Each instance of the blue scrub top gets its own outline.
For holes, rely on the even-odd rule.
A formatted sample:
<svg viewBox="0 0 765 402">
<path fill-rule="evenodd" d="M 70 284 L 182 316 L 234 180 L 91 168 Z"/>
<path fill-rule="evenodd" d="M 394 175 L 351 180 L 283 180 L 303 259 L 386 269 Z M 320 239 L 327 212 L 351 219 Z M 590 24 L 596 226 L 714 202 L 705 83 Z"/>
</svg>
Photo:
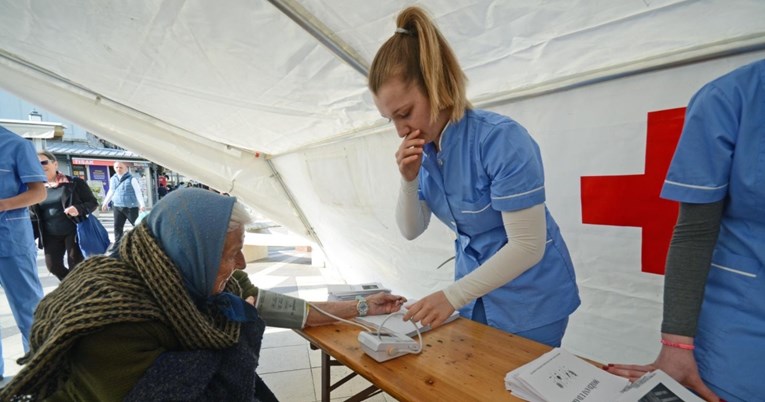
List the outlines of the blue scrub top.
<svg viewBox="0 0 765 402">
<path fill-rule="evenodd" d="M 662 198 L 688 203 L 708 203 L 725 200 L 722 222 L 705 290 L 696 339 L 696 354 L 702 378 L 727 400 L 761 400 L 765 394 L 761 364 L 765 357 L 765 59 L 740 68 L 704 86 L 691 100 L 686 111 L 685 125 L 661 193 Z"/>
<path fill-rule="evenodd" d="M 0 199 L 10 198 L 27 191 L 27 183 L 47 181 L 33 145 L 31 142 L 0 126 Z M 36 251 L 33 237 L 33 233 L 28 208 L 20 208 L 14 210 L 0 211 L 0 257 L 21 255 Z"/>
<path fill-rule="evenodd" d="M 505 116 L 482 110 L 467 110 L 463 119 L 448 126 L 441 137 L 441 152 L 437 152 L 433 143 L 425 145 L 422 166 L 419 175 L 419 195 L 428 205 L 436 216 L 456 233 L 455 250 L 456 255 L 455 280 L 459 279 L 476 269 L 507 243 L 507 237 L 500 212 L 525 209 L 545 202 L 544 175 L 541 156 L 536 143 L 521 125 Z M 511 332 L 520 332 L 540 327 L 565 318 L 575 310 L 580 303 L 571 258 L 555 221 L 545 207 L 547 223 L 547 237 L 545 253 L 540 262 L 515 279 L 483 297 L 487 321 L 492 326 Z M 470 318 L 476 303 L 472 302 L 460 310 L 461 315 Z"/>
</svg>

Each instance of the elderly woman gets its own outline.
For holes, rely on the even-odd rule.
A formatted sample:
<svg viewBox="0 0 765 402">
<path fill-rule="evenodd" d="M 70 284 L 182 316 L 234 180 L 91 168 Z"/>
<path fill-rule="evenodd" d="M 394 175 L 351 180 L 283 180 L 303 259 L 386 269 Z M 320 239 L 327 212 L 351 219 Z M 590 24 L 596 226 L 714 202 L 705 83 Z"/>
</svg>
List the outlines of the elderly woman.
<svg viewBox="0 0 765 402">
<path fill-rule="evenodd" d="M 234 198 L 199 189 L 183 189 L 171 193 L 162 200 L 145 220 L 122 239 L 117 255 L 91 257 L 74 270 L 61 285 L 42 300 L 35 313 L 30 352 L 19 361 L 26 365 L 0 393 L 0 400 L 28 399 L 57 401 L 72 400 L 187 400 L 266 401 L 276 399 L 256 373 L 262 335 L 267 324 L 296 328 L 333 322 L 301 300 L 256 289 L 241 270 L 246 265 L 241 251 L 245 225 L 250 219 L 246 211 Z M 339 301 L 312 304 L 338 317 L 349 318 L 365 313 L 363 302 Z M 381 293 L 366 298 L 369 314 L 383 314 L 397 311 L 404 298 Z M 291 308 L 275 310 L 273 300 L 278 298 Z"/>
</svg>

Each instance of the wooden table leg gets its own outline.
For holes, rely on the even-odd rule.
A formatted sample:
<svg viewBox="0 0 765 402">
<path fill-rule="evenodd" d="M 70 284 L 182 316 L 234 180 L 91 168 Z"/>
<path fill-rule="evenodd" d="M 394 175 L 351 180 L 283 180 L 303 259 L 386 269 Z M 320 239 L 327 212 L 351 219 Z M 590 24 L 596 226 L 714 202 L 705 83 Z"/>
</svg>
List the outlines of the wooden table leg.
<svg viewBox="0 0 765 402">
<path fill-rule="evenodd" d="M 322 350 L 321 355 L 321 402 L 330 402 L 330 356 L 326 352 Z"/>
</svg>

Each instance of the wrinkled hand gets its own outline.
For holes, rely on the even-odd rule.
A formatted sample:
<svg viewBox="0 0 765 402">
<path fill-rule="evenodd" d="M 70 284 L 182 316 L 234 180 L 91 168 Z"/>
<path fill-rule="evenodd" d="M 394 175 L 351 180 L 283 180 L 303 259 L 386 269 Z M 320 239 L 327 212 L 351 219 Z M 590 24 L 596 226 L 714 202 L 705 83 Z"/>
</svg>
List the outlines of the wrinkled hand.
<svg viewBox="0 0 765 402">
<path fill-rule="evenodd" d="M 70 206 L 65 209 L 64 208 L 64 213 L 70 216 L 78 216 L 79 214 L 78 210 L 74 206 Z"/>
<path fill-rule="evenodd" d="M 403 318 L 404 321 L 412 320 L 415 322 L 420 322 L 423 326 L 430 325 L 432 329 L 440 326 L 455 310 L 447 299 L 443 291 L 438 291 L 422 299 L 408 307 L 408 312 Z"/>
<path fill-rule="evenodd" d="M 401 306 L 406 302 L 406 298 L 388 293 L 382 292 L 365 297 L 369 308 L 368 315 L 374 315 L 389 314 L 400 310 Z"/>
<path fill-rule="evenodd" d="M 710 389 L 704 384 L 699 374 L 697 365 L 692 351 L 667 346 L 663 346 L 658 357 L 653 363 L 646 365 L 637 365 L 615 364 L 602 367 L 610 373 L 627 378 L 631 381 L 635 381 L 644 374 L 656 369 L 660 369 L 683 385 L 696 393 L 707 401 L 717 402 L 721 399 Z"/>
<path fill-rule="evenodd" d="M 422 162 L 423 146 L 425 142 L 423 139 L 418 138 L 421 133 L 421 130 L 416 130 L 404 138 L 395 154 L 398 167 L 403 178 L 407 181 L 413 181 L 417 176 Z"/>
</svg>

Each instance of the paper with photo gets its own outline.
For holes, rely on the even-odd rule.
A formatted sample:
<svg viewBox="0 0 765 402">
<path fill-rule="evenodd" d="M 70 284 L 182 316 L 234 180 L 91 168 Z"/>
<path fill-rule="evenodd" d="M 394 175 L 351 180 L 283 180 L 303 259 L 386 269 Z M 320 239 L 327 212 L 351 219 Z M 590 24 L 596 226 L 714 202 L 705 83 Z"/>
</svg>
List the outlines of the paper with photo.
<svg viewBox="0 0 765 402">
<path fill-rule="evenodd" d="M 616 402 L 702 402 L 704 400 L 694 394 L 661 370 L 655 370 L 644 375 L 626 388 Z"/>
</svg>

